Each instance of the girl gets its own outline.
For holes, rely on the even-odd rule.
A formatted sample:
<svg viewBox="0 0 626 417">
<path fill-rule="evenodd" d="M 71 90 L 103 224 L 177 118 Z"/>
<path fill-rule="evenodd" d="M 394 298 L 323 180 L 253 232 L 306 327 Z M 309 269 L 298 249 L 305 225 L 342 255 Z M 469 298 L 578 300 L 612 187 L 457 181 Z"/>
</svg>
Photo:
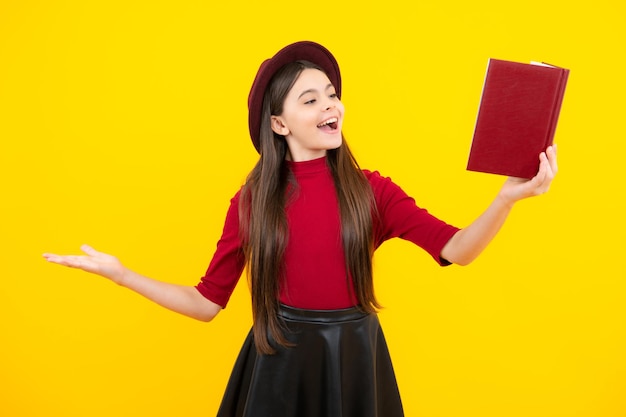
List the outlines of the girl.
<svg viewBox="0 0 626 417">
<path fill-rule="evenodd" d="M 211 321 L 225 306 L 243 270 L 248 267 L 254 323 L 236 362 L 217 416 L 392 417 L 404 415 L 388 350 L 375 312 L 379 306 L 374 294 L 372 280 L 372 254 L 385 240 L 395 237 L 406 239 L 426 250 L 440 265 L 468 264 L 478 256 L 498 232 L 516 201 L 546 192 L 557 170 L 555 149 L 550 147 L 539 155 L 540 163 L 537 175 L 530 181 L 508 178 L 489 208 L 464 230 L 445 223 L 419 207 L 395 183 L 375 172 L 360 170 L 342 135 L 344 107 L 341 102 L 341 77 L 336 60 L 324 46 L 311 42 L 299 42 L 289 45 L 261 64 L 248 98 L 250 135 L 260 157 L 242 188 L 231 201 L 222 236 L 204 277 L 196 287 L 171 284 L 151 279 L 125 268 L 116 258 L 83 245 L 84 256 L 43 255 L 48 261 L 98 274 L 132 290 L 169 309 L 200 320 Z"/>
</svg>

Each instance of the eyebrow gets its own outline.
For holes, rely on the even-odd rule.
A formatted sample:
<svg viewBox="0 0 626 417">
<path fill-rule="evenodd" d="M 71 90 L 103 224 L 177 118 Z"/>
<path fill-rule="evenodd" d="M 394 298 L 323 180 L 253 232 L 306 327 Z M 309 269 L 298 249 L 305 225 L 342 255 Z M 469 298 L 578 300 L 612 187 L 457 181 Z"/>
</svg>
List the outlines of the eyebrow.
<svg viewBox="0 0 626 417">
<path fill-rule="evenodd" d="M 314 89 L 310 89 L 303 91 L 298 97 L 298 99 L 305 95 L 305 94 L 310 93 L 314 93 L 318 90 Z M 325 87 L 324 91 L 328 90 L 328 89 L 333 87 L 332 83 L 330 83 Z"/>
</svg>

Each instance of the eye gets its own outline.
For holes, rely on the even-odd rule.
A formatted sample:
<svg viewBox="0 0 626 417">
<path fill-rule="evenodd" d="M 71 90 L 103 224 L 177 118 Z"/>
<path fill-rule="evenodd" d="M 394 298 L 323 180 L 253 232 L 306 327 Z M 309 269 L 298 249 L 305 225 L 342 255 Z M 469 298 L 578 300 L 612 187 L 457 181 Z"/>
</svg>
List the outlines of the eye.
<svg viewBox="0 0 626 417">
<path fill-rule="evenodd" d="M 305 100 L 304 104 L 311 104 L 315 103 L 316 100 L 315 99 L 311 99 L 306 101 Z"/>
</svg>

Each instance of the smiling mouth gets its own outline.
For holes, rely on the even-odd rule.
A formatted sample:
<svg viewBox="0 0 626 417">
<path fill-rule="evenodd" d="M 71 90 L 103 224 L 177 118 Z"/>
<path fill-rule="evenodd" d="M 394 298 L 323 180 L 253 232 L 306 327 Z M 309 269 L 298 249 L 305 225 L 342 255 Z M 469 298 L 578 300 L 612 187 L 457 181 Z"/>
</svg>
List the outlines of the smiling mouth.
<svg viewBox="0 0 626 417">
<path fill-rule="evenodd" d="M 337 130 L 338 126 L 338 118 L 334 117 L 333 117 L 317 125 L 317 127 L 323 130 L 328 131 L 332 131 Z"/>
</svg>

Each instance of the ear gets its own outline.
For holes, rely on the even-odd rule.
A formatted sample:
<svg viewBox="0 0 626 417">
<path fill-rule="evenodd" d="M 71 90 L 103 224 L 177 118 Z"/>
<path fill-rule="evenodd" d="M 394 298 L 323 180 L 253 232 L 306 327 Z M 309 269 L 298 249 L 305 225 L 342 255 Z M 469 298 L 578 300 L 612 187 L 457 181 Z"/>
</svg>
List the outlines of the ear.
<svg viewBox="0 0 626 417">
<path fill-rule="evenodd" d="M 282 119 L 278 116 L 271 116 L 271 127 L 274 132 L 278 134 L 283 136 L 287 136 L 289 134 L 289 130 L 284 123 Z"/>
</svg>

